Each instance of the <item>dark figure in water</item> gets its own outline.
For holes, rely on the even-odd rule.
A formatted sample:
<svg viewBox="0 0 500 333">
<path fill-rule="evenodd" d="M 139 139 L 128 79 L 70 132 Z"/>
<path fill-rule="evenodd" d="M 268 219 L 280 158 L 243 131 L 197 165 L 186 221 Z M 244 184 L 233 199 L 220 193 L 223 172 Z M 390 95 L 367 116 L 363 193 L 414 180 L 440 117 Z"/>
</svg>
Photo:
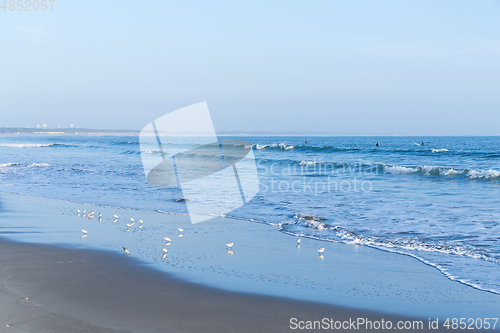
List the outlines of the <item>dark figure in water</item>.
<svg viewBox="0 0 500 333">
<path fill-rule="evenodd" d="M 377 142 L 376 144 L 377 148 L 379 146 L 379 142 Z"/>
<path fill-rule="evenodd" d="M 422 146 L 424 146 L 424 142 L 422 142 Z"/>
<path fill-rule="evenodd" d="M 307 141 L 307 139 L 304 144 L 308 144 Z"/>
</svg>

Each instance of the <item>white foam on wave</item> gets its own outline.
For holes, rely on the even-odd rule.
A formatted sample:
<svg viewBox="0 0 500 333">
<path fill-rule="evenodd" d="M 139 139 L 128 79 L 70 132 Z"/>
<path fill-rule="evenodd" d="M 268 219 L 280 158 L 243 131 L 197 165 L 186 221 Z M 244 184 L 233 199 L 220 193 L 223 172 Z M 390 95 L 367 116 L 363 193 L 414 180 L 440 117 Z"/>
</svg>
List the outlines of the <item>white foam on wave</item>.
<svg viewBox="0 0 500 333">
<path fill-rule="evenodd" d="M 278 148 L 282 150 L 288 150 L 293 149 L 296 147 L 292 145 L 287 145 L 283 143 L 279 143 L 281 144 L 256 144 L 252 145 L 253 148 L 259 150 L 260 150 L 268 148 Z"/>
<path fill-rule="evenodd" d="M 452 169 L 454 168 L 451 168 L 447 170 L 443 173 L 443 175 L 448 176 L 462 174 L 463 172 L 463 171 Z"/>
<path fill-rule="evenodd" d="M 0 147 L 19 148 L 32 148 L 47 147 L 55 145 L 53 144 L 46 144 L 28 143 L 11 143 L 7 144 L 3 143 L 0 143 Z"/>
<path fill-rule="evenodd" d="M 320 161 L 314 161 L 306 160 L 302 160 L 299 164 L 299 165 L 304 166 L 309 166 L 317 164 L 327 163 L 326 162 Z"/>
<path fill-rule="evenodd" d="M 44 163 L 33 163 L 27 166 L 30 167 L 43 167 L 50 166 L 50 164 Z"/>
<path fill-rule="evenodd" d="M 384 172 L 390 174 L 408 174 L 415 173 L 419 171 L 419 168 L 406 167 L 402 166 L 384 166 Z"/>
<path fill-rule="evenodd" d="M 450 152 L 450 150 L 446 149 L 431 149 L 431 152 L 434 153 Z"/>
<path fill-rule="evenodd" d="M 271 145 L 263 144 L 265 145 L 258 144 L 254 144 L 253 147 L 254 149 L 261 150 L 266 148 L 270 146 Z"/>
<path fill-rule="evenodd" d="M 5 164 L 0 164 L 0 167 L 7 167 L 19 165 L 16 163 L 3 163 Z"/>
<path fill-rule="evenodd" d="M 500 171 L 490 169 L 488 170 L 477 171 L 475 170 L 471 170 L 467 173 L 467 177 L 471 179 L 486 179 L 499 178 L 500 176 Z"/>
<path fill-rule="evenodd" d="M 280 149 L 284 150 L 288 150 L 293 149 L 296 147 L 292 145 L 288 145 L 281 143 L 278 145 L 277 145 Z"/>
<path fill-rule="evenodd" d="M 421 173 L 425 176 L 449 176 L 464 175 L 470 179 L 491 179 L 500 178 L 500 171 L 490 169 L 488 170 L 475 170 L 459 169 L 430 166 L 422 165 L 417 167 L 397 166 L 384 166 L 384 172 L 388 174 L 401 175 L 417 173 Z"/>
</svg>

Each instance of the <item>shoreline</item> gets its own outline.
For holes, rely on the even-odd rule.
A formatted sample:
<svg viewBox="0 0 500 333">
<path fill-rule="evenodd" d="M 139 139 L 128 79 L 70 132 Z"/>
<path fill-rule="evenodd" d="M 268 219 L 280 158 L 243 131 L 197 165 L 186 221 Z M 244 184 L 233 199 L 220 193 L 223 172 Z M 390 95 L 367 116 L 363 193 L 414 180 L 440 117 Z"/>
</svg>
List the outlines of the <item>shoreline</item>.
<svg viewBox="0 0 500 333">
<path fill-rule="evenodd" d="M 81 253 L 83 257 L 106 257 L 105 263 L 115 271 L 105 272 L 99 271 L 103 264 L 87 265 L 89 274 L 113 275 L 121 270 L 135 270 L 148 273 L 134 281 L 117 281 L 116 285 L 126 289 L 147 283 L 149 274 L 186 284 L 193 288 L 207 288 L 216 294 L 233 295 L 236 299 L 249 298 L 280 300 L 279 305 L 286 303 L 301 304 L 300 308 L 312 306 L 315 310 L 309 314 L 329 314 L 319 309 L 334 309 L 352 317 L 368 314 L 380 319 L 384 317 L 411 318 L 497 317 L 500 309 L 500 297 L 450 280 L 437 270 L 410 257 L 362 246 L 324 242 L 303 238 L 300 249 L 296 248 L 295 238 L 279 231 L 275 226 L 245 221 L 217 218 L 207 223 L 191 225 L 187 216 L 82 204 L 58 199 L 2 192 L 0 199 L 0 236 L 9 240 L 0 240 L 0 244 L 19 242 L 21 248 L 38 249 L 19 261 L 24 262 L 36 257 L 42 252 L 51 253 L 34 261 L 36 265 L 50 265 L 45 260 L 63 253 Z M 76 209 L 90 208 L 103 213 L 103 222 L 75 216 Z M 162 260 L 161 242 L 151 241 L 152 238 L 162 240 L 166 234 L 174 238 L 170 247 L 167 260 Z M 145 228 L 126 231 L 123 225 L 129 217 L 144 219 Z M 79 281 L 69 276 L 60 280 L 63 285 L 78 289 Z M 226 253 L 223 244 L 235 240 L 234 254 Z M 316 247 L 326 247 L 325 258 L 317 258 Z M 130 247 L 131 255 L 124 258 L 121 246 Z M 178 226 L 185 228 L 184 237 L 176 238 Z M 112 213 L 120 214 L 120 223 L 113 223 Z M 83 226 L 89 233 L 89 237 L 80 237 Z M 24 287 L 38 289 L 36 283 L 29 282 Z M 195 305 L 199 303 L 189 292 L 185 291 Z M 81 306 L 76 295 L 73 306 Z M 20 253 L 12 251 L 11 258 Z M 46 269 L 38 267 L 41 275 Z M 4 269 L 4 263 L 0 260 L 0 267 Z M 44 295 L 49 299 L 54 296 Z"/>
<path fill-rule="evenodd" d="M 187 218 L 188 214 L 186 213 L 169 212 L 160 210 L 144 209 L 131 208 L 127 207 L 111 206 L 75 201 L 43 196 L 34 194 L 3 191 L 0 191 L 0 194 L 13 195 L 18 195 L 36 198 L 67 202 L 71 204 L 95 207 L 92 209 L 104 208 L 102 209 L 144 212 L 151 214 L 161 214 L 170 217 L 174 217 Z M 460 280 L 455 278 L 443 270 L 435 264 L 415 255 L 397 251 L 392 251 L 375 246 L 369 245 L 363 245 L 361 246 L 392 255 L 401 256 L 415 260 L 419 263 L 435 270 L 440 274 L 451 282 L 456 283 L 475 290 L 500 297 L 500 293 L 493 290 L 483 289 L 478 286 Z M 348 246 L 354 246 L 352 244 L 341 242 L 334 242 L 316 237 L 313 235 L 304 235 L 302 238 L 320 242 L 319 244 L 324 242 L 329 243 L 340 244 Z M 216 219 L 242 221 L 252 223 L 256 223 L 260 225 L 268 225 L 265 222 L 256 220 L 234 217 L 223 217 Z M 279 230 L 279 232 L 292 237 L 296 237 L 291 231 Z"/>
<path fill-rule="evenodd" d="M 290 332 L 290 318 L 306 321 L 320 321 L 324 318 L 331 318 L 338 321 L 347 321 L 353 318 L 364 318 L 371 321 L 390 320 L 394 322 L 424 320 L 419 319 L 275 297 L 231 292 L 182 281 L 146 266 L 138 260 L 121 255 L 99 251 L 66 249 L 47 245 L 18 243 L 0 237 L 0 261 L 2 286 L 0 286 L 0 317 L 2 326 L 29 332 L 36 326 L 36 332 L 70 331 L 103 332 L 160 332 L 168 328 L 168 332 Z M 367 332 L 372 330 L 360 329 Z"/>
</svg>

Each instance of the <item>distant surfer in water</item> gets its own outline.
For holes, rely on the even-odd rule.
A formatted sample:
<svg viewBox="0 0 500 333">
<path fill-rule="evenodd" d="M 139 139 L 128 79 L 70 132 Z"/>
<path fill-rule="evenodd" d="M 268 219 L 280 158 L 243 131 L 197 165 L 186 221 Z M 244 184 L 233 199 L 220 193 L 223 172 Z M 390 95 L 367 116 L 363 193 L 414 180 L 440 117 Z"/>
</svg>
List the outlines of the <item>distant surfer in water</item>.
<svg viewBox="0 0 500 333">
<path fill-rule="evenodd" d="M 422 142 L 422 146 L 424 146 L 424 142 Z"/>
<path fill-rule="evenodd" d="M 377 142 L 376 144 L 377 148 L 379 146 L 379 142 Z"/>
<path fill-rule="evenodd" d="M 308 144 L 307 141 L 307 139 L 304 144 Z"/>
</svg>

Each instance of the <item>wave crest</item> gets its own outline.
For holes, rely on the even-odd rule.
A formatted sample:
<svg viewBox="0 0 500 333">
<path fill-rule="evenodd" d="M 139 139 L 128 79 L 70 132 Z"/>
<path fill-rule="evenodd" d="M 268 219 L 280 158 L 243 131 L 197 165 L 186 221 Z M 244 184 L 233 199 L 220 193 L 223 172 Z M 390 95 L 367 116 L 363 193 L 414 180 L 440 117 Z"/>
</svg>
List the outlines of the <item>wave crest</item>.
<svg viewBox="0 0 500 333">
<path fill-rule="evenodd" d="M 289 145 L 283 144 L 285 143 L 282 143 L 278 144 L 254 144 L 253 143 L 252 148 L 259 150 L 268 149 L 290 150 L 295 148 L 298 146 Z"/>
</svg>

